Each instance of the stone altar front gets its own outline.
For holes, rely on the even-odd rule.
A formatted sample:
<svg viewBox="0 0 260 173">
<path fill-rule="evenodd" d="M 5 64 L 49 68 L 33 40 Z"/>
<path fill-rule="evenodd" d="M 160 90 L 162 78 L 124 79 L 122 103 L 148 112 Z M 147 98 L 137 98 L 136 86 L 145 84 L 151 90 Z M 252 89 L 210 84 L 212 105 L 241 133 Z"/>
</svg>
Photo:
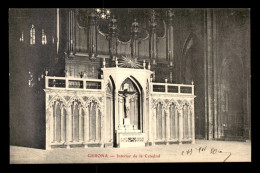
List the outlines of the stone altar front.
<svg viewBox="0 0 260 173">
<path fill-rule="evenodd" d="M 119 125 L 117 132 L 117 147 L 121 148 L 126 147 L 134 147 L 145 146 L 145 133 L 141 133 L 141 131 L 137 129 L 137 127 L 133 125 L 130 124 L 130 119 L 126 118 L 125 117 L 123 121 L 124 123 L 123 125 Z"/>
</svg>

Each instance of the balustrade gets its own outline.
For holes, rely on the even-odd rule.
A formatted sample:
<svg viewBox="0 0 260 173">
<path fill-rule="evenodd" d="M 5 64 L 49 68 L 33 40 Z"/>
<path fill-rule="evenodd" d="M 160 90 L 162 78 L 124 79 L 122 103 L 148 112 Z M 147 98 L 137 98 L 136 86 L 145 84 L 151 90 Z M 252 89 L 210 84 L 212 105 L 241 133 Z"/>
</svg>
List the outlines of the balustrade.
<svg viewBox="0 0 260 173">
<path fill-rule="evenodd" d="M 76 90 L 102 90 L 102 79 L 92 79 L 80 78 L 62 77 L 56 77 L 46 76 L 45 79 L 45 88 L 48 89 L 57 89 Z"/>
<path fill-rule="evenodd" d="M 160 93 L 175 94 L 192 95 L 194 95 L 194 85 L 177 84 L 161 83 L 157 83 L 153 82 L 151 83 L 152 89 L 152 93 Z"/>
</svg>

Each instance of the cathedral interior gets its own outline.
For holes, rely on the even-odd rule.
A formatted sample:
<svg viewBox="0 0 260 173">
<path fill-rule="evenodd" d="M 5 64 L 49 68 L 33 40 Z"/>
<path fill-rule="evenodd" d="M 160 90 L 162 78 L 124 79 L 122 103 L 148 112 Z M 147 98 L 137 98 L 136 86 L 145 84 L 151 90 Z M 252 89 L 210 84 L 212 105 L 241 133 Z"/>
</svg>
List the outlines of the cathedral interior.
<svg viewBox="0 0 260 173">
<path fill-rule="evenodd" d="M 175 84 L 183 86 L 194 86 L 192 92 L 195 97 L 193 105 L 194 109 L 194 139 L 244 141 L 251 139 L 251 83 L 250 60 L 250 9 L 205 9 L 157 8 L 153 9 L 143 8 L 113 8 L 109 9 L 71 8 L 47 8 L 45 9 L 9 9 L 9 55 L 10 137 L 10 144 L 35 148 L 46 148 L 46 116 L 47 98 L 50 87 L 68 87 L 77 88 L 86 87 L 93 90 L 93 94 L 98 94 L 94 90 L 103 88 L 102 79 L 108 79 L 112 82 L 105 89 L 106 108 L 105 117 L 116 113 L 114 109 L 108 109 L 111 105 L 121 106 L 123 112 L 123 104 L 115 104 L 114 88 L 118 88 L 118 93 L 124 91 L 124 87 L 128 86 L 128 91 L 134 93 L 130 96 L 132 101 L 130 107 L 140 108 L 130 110 L 130 122 L 138 130 L 144 131 L 158 139 L 163 139 L 167 137 L 167 129 L 157 124 L 144 126 L 146 119 L 139 120 L 150 108 L 145 96 L 149 99 L 140 79 L 136 80 L 138 75 L 148 75 L 149 83 L 166 83 L 174 89 Z M 137 71 L 132 76 L 124 79 L 118 84 L 108 76 L 109 67 L 125 67 L 121 73 L 128 73 L 127 69 L 132 68 Z M 106 124 L 105 129 L 107 137 L 104 145 L 110 146 L 111 140 L 113 141 L 113 131 Z M 96 128 L 95 133 L 90 132 L 88 138 L 94 140 L 102 138 L 102 132 Z M 97 128 L 102 127 L 100 118 L 101 112 L 96 111 L 97 119 L 92 120 L 90 116 L 88 121 L 94 122 Z M 61 81 L 69 76 L 84 81 L 67 84 Z M 94 99 L 89 101 L 89 115 L 92 110 L 100 110 Z M 78 108 L 71 111 L 77 110 L 78 122 L 82 123 L 85 119 L 79 120 L 79 112 L 86 110 L 85 108 Z M 83 129 L 76 132 L 77 140 L 84 136 Z M 60 136 L 60 142 L 67 131 L 57 131 Z M 155 84 L 153 90 L 160 92 L 163 88 Z M 112 117 L 107 123 L 114 127 L 116 123 Z M 80 104 L 74 104 L 74 99 L 67 101 L 75 107 L 80 107 Z M 157 128 L 157 134 L 150 134 L 153 127 Z M 161 115 L 160 123 L 167 123 L 167 118 L 164 122 Z M 60 111 L 59 114 L 63 115 L 68 109 Z M 58 125 L 62 126 L 63 121 L 61 119 Z M 141 106 L 145 111 L 139 111 Z M 88 127 L 93 131 L 94 127 Z M 81 100 L 85 101 L 83 95 Z M 175 135 L 170 133 L 170 137 Z M 175 109 L 170 106 L 169 109 Z"/>
</svg>

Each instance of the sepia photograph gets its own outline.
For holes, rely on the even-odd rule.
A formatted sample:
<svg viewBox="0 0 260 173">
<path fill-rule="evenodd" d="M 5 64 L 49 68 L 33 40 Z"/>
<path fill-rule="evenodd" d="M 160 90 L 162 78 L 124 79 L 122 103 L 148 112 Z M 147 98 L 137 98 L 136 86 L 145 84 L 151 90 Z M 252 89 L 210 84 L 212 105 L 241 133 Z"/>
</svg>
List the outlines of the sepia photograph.
<svg viewBox="0 0 260 173">
<path fill-rule="evenodd" d="M 10 8 L 8 12 L 9 32 L 9 122 L 10 164 L 56 164 L 79 163 L 83 164 L 94 163 L 141 163 L 244 162 L 251 162 L 251 67 L 250 8 L 245 8 Z"/>
</svg>

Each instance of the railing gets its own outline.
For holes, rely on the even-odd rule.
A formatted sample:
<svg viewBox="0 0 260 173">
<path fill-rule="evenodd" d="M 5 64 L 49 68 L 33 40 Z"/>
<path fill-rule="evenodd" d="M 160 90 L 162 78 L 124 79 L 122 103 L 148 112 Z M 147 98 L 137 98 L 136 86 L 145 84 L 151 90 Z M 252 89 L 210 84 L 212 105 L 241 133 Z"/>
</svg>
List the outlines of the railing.
<svg viewBox="0 0 260 173">
<path fill-rule="evenodd" d="M 152 85 L 152 93 L 159 93 L 176 94 L 193 95 L 194 95 L 194 85 L 178 84 L 161 83 L 156 83 L 152 82 L 151 87 Z"/>
<path fill-rule="evenodd" d="M 58 77 L 46 76 L 45 79 L 45 88 L 48 89 L 48 88 L 53 89 L 58 89 L 75 90 L 102 90 L 102 79 L 88 79 L 84 78 Z"/>
</svg>

